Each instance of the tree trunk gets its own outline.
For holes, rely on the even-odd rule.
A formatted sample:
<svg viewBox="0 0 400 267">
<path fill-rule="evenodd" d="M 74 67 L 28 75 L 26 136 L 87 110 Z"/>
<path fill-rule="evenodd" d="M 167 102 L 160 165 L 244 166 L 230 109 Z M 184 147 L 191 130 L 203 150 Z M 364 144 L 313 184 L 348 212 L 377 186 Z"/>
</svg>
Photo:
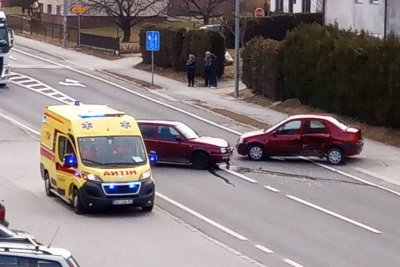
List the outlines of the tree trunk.
<svg viewBox="0 0 400 267">
<path fill-rule="evenodd" d="M 125 18 L 121 18 L 123 19 L 120 19 L 120 27 L 123 32 L 123 37 L 122 42 L 129 42 L 130 40 L 131 34 L 131 30 L 130 19 Z"/>
<path fill-rule="evenodd" d="M 131 34 L 131 30 L 130 26 L 129 28 L 124 27 L 122 30 L 123 30 L 123 37 L 122 42 L 129 42 Z"/>
<path fill-rule="evenodd" d="M 203 21 L 204 25 L 208 25 L 210 20 L 210 16 L 208 14 L 203 16 Z"/>
</svg>

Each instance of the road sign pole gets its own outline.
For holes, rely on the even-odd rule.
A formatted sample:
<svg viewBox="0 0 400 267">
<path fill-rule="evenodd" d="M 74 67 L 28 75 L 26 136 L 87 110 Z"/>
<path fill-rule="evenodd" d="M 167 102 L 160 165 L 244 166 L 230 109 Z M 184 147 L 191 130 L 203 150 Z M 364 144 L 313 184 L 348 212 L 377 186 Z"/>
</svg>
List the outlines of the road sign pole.
<svg viewBox="0 0 400 267">
<path fill-rule="evenodd" d="M 151 51 L 151 61 L 152 77 L 152 81 L 151 83 L 153 87 L 154 85 L 154 51 Z"/>
<path fill-rule="evenodd" d="M 237 98 L 239 97 L 239 81 L 240 77 L 239 72 L 240 52 L 240 2 L 241 1 L 237 0 L 235 2 L 235 55 L 234 74 L 235 88 L 234 93 L 234 97 Z"/>
<path fill-rule="evenodd" d="M 63 3 L 63 48 L 66 48 L 67 44 L 67 16 L 68 12 L 67 7 L 68 7 L 67 2 L 67 0 L 64 0 Z"/>
<path fill-rule="evenodd" d="M 77 46 L 80 47 L 80 38 L 81 22 L 81 16 L 82 15 L 78 14 L 78 35 L 77 42 Z"/>
</svg>

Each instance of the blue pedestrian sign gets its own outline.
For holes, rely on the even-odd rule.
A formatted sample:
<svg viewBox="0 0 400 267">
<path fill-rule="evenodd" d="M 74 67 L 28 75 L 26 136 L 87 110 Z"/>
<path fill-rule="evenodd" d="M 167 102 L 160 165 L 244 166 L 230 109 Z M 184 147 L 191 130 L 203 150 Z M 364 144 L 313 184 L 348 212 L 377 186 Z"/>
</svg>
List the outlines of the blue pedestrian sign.
<svg viewBox="0 0 400 267">
<path fill-rule="evenodd" d="M 160 32 L 158 31 L 147 31 L 146 34 L 146 50 L 149 51 L 159 51 L 160 49 Z"/>
</svg>

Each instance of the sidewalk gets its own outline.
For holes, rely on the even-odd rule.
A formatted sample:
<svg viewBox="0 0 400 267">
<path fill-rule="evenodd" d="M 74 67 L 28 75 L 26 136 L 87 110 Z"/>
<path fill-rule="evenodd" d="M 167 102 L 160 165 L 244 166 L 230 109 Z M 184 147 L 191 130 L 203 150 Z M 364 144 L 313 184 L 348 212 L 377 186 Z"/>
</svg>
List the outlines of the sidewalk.
<svg viewBox="0 0 400 267">
<path fill-rule="evenodd" d="M 163 89 L 157 89 L 153 91 L 158 94 L 183 101 L 199 101 L 212 108 L 218 108 L 227 110 L 267 124 L 272 125 L 287 117 L 287 114 L 281 113 L 231 96 L 234 91 L 234 82 L 223 82 L 219 89 L 213 89 L 201 87 L 187 87 L 185 83 L 162 76 L 154 74 L 154 83 Z M 57 46 L 19 36 L 16 36 L 16 42 L 17 46 L 21 46 L 40 51 L 62 59 L 69 63 L 75 64 L 76 68 L 84 70 L 95 70 L 115 73 L 138 80 L 142 80 L 151 83 L 151 73 L 133 67 L 140 62 L 140 58 L 136 57 L 129 57 L 116 60 L 108 60 L 85 54 L 71 50 L 67 50 Z M 350 166 L 356 171 L 395 185 L 400 185 L 400 149 L 380 143 L 368 140 L 365 140 L 365 147 L 362 153 L 363 161 L 357 162 L 357 166 Z M 242 83 L 239 88 L 245 88 Z"/>
</svg>

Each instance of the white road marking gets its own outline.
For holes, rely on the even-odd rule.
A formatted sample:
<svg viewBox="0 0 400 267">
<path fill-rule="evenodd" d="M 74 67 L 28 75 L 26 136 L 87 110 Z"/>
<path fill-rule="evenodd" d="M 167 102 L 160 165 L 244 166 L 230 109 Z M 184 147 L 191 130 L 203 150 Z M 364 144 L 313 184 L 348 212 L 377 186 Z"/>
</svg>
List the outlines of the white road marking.
<svg viewBox="0 0 400 267">
<path fill-rule="evenodd" d="M 69 86 L 83 87 L 87 87 L 84 85 L 80 83 L 82 82 L 66 78 L 65 82 L 61 81 L 59 83 L 60 85 Z"/>
<path fill-rule="evenodd" d="M 244 241 L 248 240 L 247 238 L 237 233 L 230 229 L 225 227 L 210 219 L 187 207 L 173 200 L 158 192 L 156 192 L 156 196 L 185 211 L 203 221 L 213 226 L 230 235 L 242 241 Z"/>
<path fill-rule="evenodd" d="M 284 259 L 283 261 L 288 264 L 294 267 L 302 267 L 304 266 L 292 260 L 288 259 Z"/>
<path fill-rule="evenodd" d="M 22 129 L 39 136 L 40 134 L 40 132 L 35 130 L 32 128 L 12 118 L 2 113 L 0 113 L 0 116 Z"/>
<path fill-rule="evenodd" d="M 388 181 L 394 184 L 400 185 L 399 183 L 382 175 L 378 174 L 363 168 L 357 167 L 351 167 L 354 169 L 359 172 L 366 174 L 375 178 L 377 178 L 383 180 Z"/>
<path fill-rule="evenodd" d="M 378 230 L 366 225 L 353 220 L 321 207 L 291 195 L 286 195 L 286 197 L 303 204 L 318 210 L 328 214 L 337 218 L 345 221 L 350 223 L 367 230 L 377 234 L 381 234 L 382 232 Z"/>
<path fill-rule="evenodd" d="M 389 192 L 398 196 L 400 196 L 400 192 L 395 191 L 390 189 L 373 183 L 360 178 L 353 175 L 339 170 L 321 163 L 317 162 L 305 157 L 298 157 L 300 158 L 311 162 L 321 167 L 331 171 L 340 175 L 345 176 L 347 177 L 363 183 L 369 185 L 383 190 Z"/>
<path fill-rule="evenodd" d="M 17 61 L 17 59 L 15 57 L 11 56 L 8 57 L 12 60 Z"/>
<path fill-rule="evenodd" d="M 241 174 L 234 171 L 230 170 L 223 166 L 222 165 L 220 169 L 233 175 L 238 177 L 251 183 L 257 183 L 259 182 L 255 180 L 245 176 Z"/>
<path fill-rule="evenodd" d="M 276 192 L 277 193 L 281 191 L 273 187 L 269 186 L 264 186 L 264 188 L 273 192 Z"/>
<path fill-rule="evenodd" d="M 255 245 L 256 248 L 266 253 L 270 254 L 274 253 L 273 251 L 261 245 Z"/>
<path fill-rule="evenodd" d="M 103 82 L 116 87 L 122 90 L 130 93 L 171 109 L 182 113 L 219 128 L 238 135 L 242 135 L 242 133 L 206 119 L 197 115 L 191 113 L 181 109 L 154 99 L 150 97 L 144 95 L 133 91 L 127 88 L 107 80 L 85 72 L 73 68 L 38 56 L 30 54 L 24 51 L 14 48 L 14 51 L 18 52 L 43 61 L 60 66 L 72 71 Z M 323 164 L 314 161 L 304 157 L 298 157 L 308 160 L 321 167 L 328 169 L 337 173 L 373 186 L 400 196 L 400 192 L 395 191 L 366 181 L 352 175 L 335 169 Z"/>
</svg>

